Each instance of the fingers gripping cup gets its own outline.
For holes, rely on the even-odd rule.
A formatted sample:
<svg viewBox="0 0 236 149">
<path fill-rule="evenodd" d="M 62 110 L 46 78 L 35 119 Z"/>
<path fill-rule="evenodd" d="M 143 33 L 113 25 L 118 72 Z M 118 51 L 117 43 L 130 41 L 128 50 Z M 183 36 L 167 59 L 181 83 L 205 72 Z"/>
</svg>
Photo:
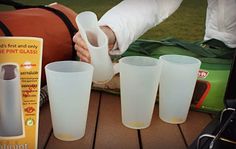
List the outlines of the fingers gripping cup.
<svg viewBox="0 0 236 149">
<path fill-rule="evenodd" d="M 88 107 L 89 103 L 93 71 L 93 66 L 87 63 L 74 61 L 61 61 L 59 62 L 54 62 L 49 64 L 45 66 L 47 82 L 49 98 L 51 114 L 53 127 L 53 131 L 56 138 L 66 141 L 71 141 L 79 139 L 83 137 L 85 133 L 86 124 L 87 120 Z"/>
<path fill-rule="evenodd" d="M 0 136 L 7 137 L 23 135 L 23 123 L 22 116 L 23 118 L 22 104 L 22 100 L 20 82 L 20 75 L 18 70 L 18 66 L 15 64 L 2 64 L 0 67 Z"/>
<path fill-rule="evenodd" d="M 121 95 L 121 103 L 122 119 L 122 123 L 126 126 L 130 128 L 137 129 L 142 129 L 147 127 L 150 125 L 152 116 L 157 93 L 160 74 L 159 64 L 158 60 L 153 58 L 141 56 L 131 56 L 129 57 L 125 57 L 119 60 L 120 71 Z"/>
<path fill-rule="evenodd" d="M 197 59 L 192 57 L 180 55 L 164 55 L 160 57 L 160 61 L 162 69 L 160 84 L 159 108 L 159 115 L 162 120 L 169 123 L 177 124 L 185 122 L 189 109 L 195 86 L 197 79 L 198 72 L 201 64 L 200 60 Z"/>
</svg>

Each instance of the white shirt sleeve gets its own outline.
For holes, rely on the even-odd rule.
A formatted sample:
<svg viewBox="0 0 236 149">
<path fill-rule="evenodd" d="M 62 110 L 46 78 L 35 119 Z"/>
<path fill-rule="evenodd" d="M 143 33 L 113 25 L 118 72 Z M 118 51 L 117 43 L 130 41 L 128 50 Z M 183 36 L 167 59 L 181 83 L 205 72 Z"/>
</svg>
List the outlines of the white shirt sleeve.
<svg viewBox="0 0 236 149">
<path fill-rule="evenodd" d="M 115 48 L 109 53 L 114 55 L 121 54 L 127 50 L 128 46 L 146 32 L 146 31 L 160 23 L 174 12 L 181 5 L 182 0 L 124 0 L 104 14 L 99 21 L 99 26 L 108 26 L 112 29 L 116 36 L 117 43 L 118 49 Z"/>
</svg>

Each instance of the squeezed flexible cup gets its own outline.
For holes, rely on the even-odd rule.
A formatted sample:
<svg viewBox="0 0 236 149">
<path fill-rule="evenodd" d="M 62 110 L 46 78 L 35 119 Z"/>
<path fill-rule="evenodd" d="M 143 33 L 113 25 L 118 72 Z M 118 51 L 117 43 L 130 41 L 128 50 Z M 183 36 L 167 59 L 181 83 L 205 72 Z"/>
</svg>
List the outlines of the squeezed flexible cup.
<svg viewBox="0 0 236 149">
<path fill-rule="evenodd" d="M 110 57 L 108 51 L 108 39 L 104 32 L 99 27 L 97 18 L 96 14 L 90 11 L 86 11 L 78 14 L 76 18 L 76 22 L 80 32 L 81 36 L 85 42 L 88 48 L 90 55 L 91 59 L 91 63 L 94 67 L 93 82 L 97 83 L 98 84 L 103 84 L 111 80 L 114 74 L 113 65 Z"/>
<path fill-rule="evenodd" d="M 17 64 L 2 64 L 0 67 L 0 136 L 4 137 L 8 137 L 17 136 L 23 135 L 23 117 L 22 104 L 22 100 L 20 82 L 20 75 Z"/>
<path fill-rule="evenodd" d="M 199 69 L 201 64 L 200 60 L 192 57 L 180 55 L 164 55 L 160 57 L 160 61 L 162 69 L 160 84 L 159 108 L 159 115 L 162 120 L 168 123 L 177 124 L 184 123 L 186 120 L 190 106 L 195 86 L 197 79 Z"/>
<path fill-rule="evenodd" d="M 158 60 L 153 58 L 141 56 L 131 56 L 129 57 L 124 57 L 119 60 L 120 73 L 121 95 L 121 104 L 122 118 L 122 122 L 126 127 L 136 129 L 141 129 L 146 128 L 150 125 L 152 117 L 158 86 L 160 75 L 160 71 L 159 64 Z"/>
<path fill-rule="evenodd" d="M 93 66 L 87 63 L 74 61 L 58 61 L 60 62 L 55 62 L 48 64 L 45 66 L 47 82 L 49 98 L 51 114 L 53 127 L 53 131 L 56 138 L 66 141 L 71 141 L 79 139 L 83 137 L 85 133 L 87 118 L 88 109 L 91 89 L 91 85 L 93 72 Z"/>
</svg>

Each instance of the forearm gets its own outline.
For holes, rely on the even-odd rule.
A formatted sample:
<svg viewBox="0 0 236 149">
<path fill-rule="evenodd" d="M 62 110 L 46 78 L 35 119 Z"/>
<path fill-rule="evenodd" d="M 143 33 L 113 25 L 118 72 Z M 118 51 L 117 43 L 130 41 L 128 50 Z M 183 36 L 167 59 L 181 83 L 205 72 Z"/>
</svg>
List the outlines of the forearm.
<svg viewBox="0 0 236 149">
<path fill-rule="evenodd" d="M 108 47 L 109 51 L 113 49 L 115 45 L 116 42 L 116 38 L 115 34 L 111 28 L 107 26 L 100 26 L 100 27 L 106 35 L 108 38 Z"/>
</svg>

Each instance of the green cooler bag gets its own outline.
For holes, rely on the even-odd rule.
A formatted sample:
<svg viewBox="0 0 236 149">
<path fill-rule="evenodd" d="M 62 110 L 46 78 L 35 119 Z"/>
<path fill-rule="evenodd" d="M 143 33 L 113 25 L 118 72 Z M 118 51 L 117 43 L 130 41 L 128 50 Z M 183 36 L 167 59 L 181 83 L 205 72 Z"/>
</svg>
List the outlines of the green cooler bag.
<svg viewBox="0 0 236 149">
<path fill-rule="evenodd" d="M 212 39 L 207 41 L 193 42 L 184 41 L 173 38 L 170 38 L 158 41 L 148 40 L 138 40 L 131 44 L 127 51 L 123 54 L 119 56 L 113 56 L 112 59 L 115 64 L 121 57 L 130 56 L 137 56 L 137 55 L 153 57 L 158 59 L 160 55 L 173 54 L 185 55 L 198 58 L 202 62 L 201 67 L 199 71 L 198 78 L 195 88 L 192 100 L 191 108 L 197 110 L 208 112 L 216 112 L 221 111 L 224 107 L 223 100 L 228 78 L 230 69 L 234 54 L 236 48 L 231 48 L 227 47 L 224 43 L 216 39 Z M 116 75 L 111 81 L 104 85 L 93 84 L 93 88 L 96 89 L 106 91 L 112 93 L 119 94 L 119 75 Z M 158 102 L 158 96 L 157 99 Z"/>
</svg>

